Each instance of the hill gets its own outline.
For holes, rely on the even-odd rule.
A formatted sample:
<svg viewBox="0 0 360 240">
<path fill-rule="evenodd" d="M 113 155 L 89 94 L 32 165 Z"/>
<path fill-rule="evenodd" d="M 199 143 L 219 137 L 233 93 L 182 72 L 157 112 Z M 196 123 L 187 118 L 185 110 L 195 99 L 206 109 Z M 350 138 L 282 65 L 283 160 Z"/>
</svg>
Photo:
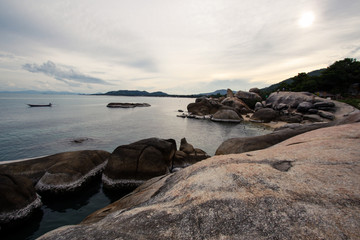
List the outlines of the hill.
<svg viewBox="0 0 360 240">
<path fill-rule="evenodd" d="M 165 96 L 169 96 L 168 94 L 160 91 L 155 92 L 151 92 L 151 93 L 146 91 L 132 90 L 120 90 L 116 91 L 111 91 L 104 94 L 103 95 L 123 96 L 159 96 L 163 97 Z"/>
<path fill-rule="evenodd" d="M 276 91 L 278 89 L 282 89 L 284 87 L 289 85 L 293 83 L 293 77 L 292 77 L 278 83 L 270 85 L 270 86 L 265 88 L 259 89 L 263 92 L 270 93 Z M 308 76 L 320 76 L 321 74 L 325 69 L 326 68 L 322 68 L 322 69 L 315 70 L 307 73 Z"/>
</svg>

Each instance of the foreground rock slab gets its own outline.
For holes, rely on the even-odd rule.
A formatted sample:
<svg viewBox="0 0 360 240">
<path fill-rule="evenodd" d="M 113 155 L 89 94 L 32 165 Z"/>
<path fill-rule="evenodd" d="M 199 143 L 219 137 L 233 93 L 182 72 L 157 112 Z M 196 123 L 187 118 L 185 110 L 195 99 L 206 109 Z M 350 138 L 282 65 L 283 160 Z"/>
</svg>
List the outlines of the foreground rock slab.
<svg viewBox="0 0 360 240">
<path fill-rule="evenodd" d="M 360 123 L 356 123 L 315 130 L 287 140 L 268 149 L 235 155 L 217 156 L 198 163 L 173 174 L 150 180 L 130 194 L 103 209 L 95 212 L 78 225 L 62 227 L 44 235 L 39 239 L 248 239 L 360 239 L 360 233 L 360 147 Z"/>
</svg>

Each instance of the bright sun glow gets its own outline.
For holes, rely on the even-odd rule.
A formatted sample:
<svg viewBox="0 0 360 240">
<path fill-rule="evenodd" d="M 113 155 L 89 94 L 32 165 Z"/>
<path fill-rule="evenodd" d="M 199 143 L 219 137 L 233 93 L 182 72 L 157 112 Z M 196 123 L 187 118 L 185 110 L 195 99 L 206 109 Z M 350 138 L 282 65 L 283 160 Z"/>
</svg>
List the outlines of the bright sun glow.
<svg viewBox="0 0 360 240">
<path fill-rule="evenodd" d="M 302 14 L 298 22 L 299 26 L 303 28 L 310 27 L 314 21 L 315 17 L 313 13 L 314 12 L 306 12 Z"/>
</svg>

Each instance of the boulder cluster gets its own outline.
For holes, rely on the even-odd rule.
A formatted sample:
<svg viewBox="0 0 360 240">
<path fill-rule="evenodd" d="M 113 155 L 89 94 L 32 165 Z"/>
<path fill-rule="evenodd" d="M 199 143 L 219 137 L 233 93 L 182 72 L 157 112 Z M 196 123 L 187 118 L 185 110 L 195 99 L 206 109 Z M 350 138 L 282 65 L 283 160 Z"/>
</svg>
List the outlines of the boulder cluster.
<svg viewBox="0 0 360 240">
<path fill-rule="evenodd" d="M 195 99 L 195 103 L 191 103 L 187 106 L 188 114 L 184 113 L 177 117 L 182 117 L 202 119 L 211 119 L 212 121 L 225 122 L 231 122 L 238 123 L 244 120 L 243 119 L 242 115 L 254 112 L 249 106 L 253 106 L 257 101 L 261 101 L 261 97 L 257 92 L 258 89 L 252 89 L 248 92 L 242 91 L 238 91 L 235 95 L 232 90 L 228 89 L 226 98 L 224 97 L 216 99 L 212 98 L 203 97 Z"/>
<path fill-rule="evenodd" d="M 335 119 L 336 107 L 334 101 L 320 98 L 313 94 L 306 92 L 285 92 L 281 91 L 272 93 L 266 100 L 255 104 L 255 113 L 251 117 L 251 121 L 260 122 L 281 121 L 291 123 L 318 122 L 327 122 Z"/>
<path fill-rule="evenodd" d="M 177 150 L 175 139 L 167 139 L 149 138 L 126 145 L 119 146 L 111 153 L 99 150 L 89 150 L 61 153 L 45 157 L 21 161 L 0 164 L 0 229 L 13 227 L 14 223 L 20 223 L 30 218 L 42 205 L 41 196 L 50 199 L 56 199 L 56 197 L 78 192 L 88 187 L 91 182 L 102 180 L 104 188 L 111 191 L 124 190 L 132 190 L 151 178 L 166 174 L 188 166 L 209 157 L 204 151 L 195 148 L 183 138 L 179 150 Z"/>
<path fill-rule="evenodd" d="M 90 215 L 79 224 L 66 226 L 53 230 L 38 239 L 43 240 L 68 239 L 290 239 L 360 239 L 360 186 L 359 182 L 360 166 L 359 162 L 360 150 L 360 122 L 356 123 L 332 126 L 312 131 L 293 137 L 266 149 L 239 154 L 216 156 L 174 173 L 154 178 L 146 182 L 130 194 Z M 344 121 L 359 120 L 359 113 Z"/>
</svg>

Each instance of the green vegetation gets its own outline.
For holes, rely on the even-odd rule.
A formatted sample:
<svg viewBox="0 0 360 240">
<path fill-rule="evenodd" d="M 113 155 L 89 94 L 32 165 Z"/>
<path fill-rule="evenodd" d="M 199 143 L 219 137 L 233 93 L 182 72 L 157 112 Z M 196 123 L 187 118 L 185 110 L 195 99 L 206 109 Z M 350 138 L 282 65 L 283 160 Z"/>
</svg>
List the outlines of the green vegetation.
<svg viewBox="0 0 360 240">
<path fill-rule="evenodd" d="M 343 97 L 350 97 L 348 93 L 350 85 L 356 83 L 360 83 L 360 62 L 355 59 L 350 58 L 346 58 L 336 62 L 325 69 L 321 69 L 310 73 L 299 73 L 298 75 L 262 90 L 262 95 L 265 96 L 278 89 L 280 90 L 297 91 L 305 91 L 314 93 L 325 92 L 329 94 L 337 95 L 341 95 Z"/>
<path fill-rule="evenodd" d="M 347 99 L 338 100 L 345 103 L 346 103 L 355 107 L 356 108 L 360 109 L 360 99 L 358 98 L 345 98 Z"/>
</svg>

